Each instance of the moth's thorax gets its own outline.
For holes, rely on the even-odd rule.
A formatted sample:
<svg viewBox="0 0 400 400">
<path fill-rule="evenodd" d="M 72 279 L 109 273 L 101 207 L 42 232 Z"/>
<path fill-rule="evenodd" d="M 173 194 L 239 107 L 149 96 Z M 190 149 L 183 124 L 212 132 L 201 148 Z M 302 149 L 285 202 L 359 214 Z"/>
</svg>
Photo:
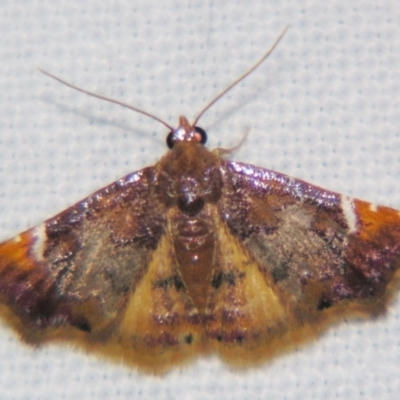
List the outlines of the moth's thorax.
<svg viewBox="0 0 400 400">
<path fill-rule="evenodd" d="M 202 210 L 206 203 L 216 203 L 222 195 L 223 183 L 220 167 L 221 162 L 219 157 L 206 149 L 203 145 L 195 142 L 188 142 L 184 141 L 176 143 L 172 150 L 159 162 L 157 166 L 156 189 L 157 195 L 160 201 L 169 206 L 175 206 L 184 213 L 190 215 L 195 215 Z"/>
</svg>

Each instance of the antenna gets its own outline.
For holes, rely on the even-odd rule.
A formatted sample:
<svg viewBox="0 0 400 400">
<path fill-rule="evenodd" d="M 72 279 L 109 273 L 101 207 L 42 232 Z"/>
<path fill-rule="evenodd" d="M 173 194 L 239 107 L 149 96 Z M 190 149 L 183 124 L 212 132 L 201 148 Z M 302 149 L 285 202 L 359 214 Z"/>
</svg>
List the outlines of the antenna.
<svg viewBox="0 0 400 400">
<path fill-rule="evenodd" d="M 39 68 L 38 68 L 40 72 L 69 87 L 93 97 L 113 103 L 129 109 L 144 115 L 157 121 L 167 127 L 171 132 L 175 129 L 164 121 L 156 116 L 152 114 L 130 105 L 120 101 L 100 95 L 78 87 L 67 82 L 62 79 L 55 76 Z M 249 75 L 263 63 L 273 51 L 288 30 L 289 26 L 287 26 L 279 36 L 276 40 L 272 46 L 264 56 L 251 68 L 236 80 L 215 98 L 201 111 L 193 122 L 192 127 L 194 127 L 205 112 L 222 97 L 235 86 Z"/>
<path fill-rule="evenodd" d="M 207 105 L 203 109 L 198 115 L 194 121 L 192 126 L 196 126 L 198 121 L 206 111 L 222 97 L 235 86 L 243 80 L 262 64 L 274 50 L 289 28 L 289 26 L 286 26 L 282 33 L 281 33 L 272 46 L 264 56 L 251 68 L 236 80 L 222 92 Z"/>
<path fill-rule="evenodd" d="M 71 88 L 91 96 L 97 98 L 125 107 L 129 109 L 147 116 L 159 122 L 165 126 L 171 131 L 175 129 L 167 123 L 156 116 L 140 109 L 130 105 L 117 100 L 100 95 L 83 89 L 69 83 L 43 70 L 38 68 L 39 71 L 46 75 L 67 86 Z"/>
</svg>

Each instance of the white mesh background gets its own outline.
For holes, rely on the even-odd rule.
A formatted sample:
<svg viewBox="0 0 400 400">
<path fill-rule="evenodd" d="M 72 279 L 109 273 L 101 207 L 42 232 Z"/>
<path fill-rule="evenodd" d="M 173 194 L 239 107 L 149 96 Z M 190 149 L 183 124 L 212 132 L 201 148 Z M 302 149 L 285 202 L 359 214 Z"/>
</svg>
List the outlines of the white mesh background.
<svg viewBox="0 0 400 400">
<path fill-rule="evenodd" d="M 73 91 L 40 74 L 36 68 L 43 68 L 79 86 L 120 99 L 152 112 L 174 124 L 181 113 L 191 118 L 215 95 L 260 58 L 287 24 L 292 27 L 270 58 L 260 69 L 217 104 L 204 116 L 200 125 L 208 131 L 210 147 L 230 147 L 238 143 L 246 129 L 250 128 L 248 139 L 234 159 L 283 172 L 335 191 L 400 209 L 400 137 L 399 133 L 400 9 L 394 0 L 332 1 L 182 1 L 177 0 L 59 1 L 16 0 L 2 3 L 0 10 L 0 239 L 6 239 L 50 217 L 119 177 L 157 161 L 165 151 L 163 127 L 144 117 Z M 216 398 L 239 399 L 391 399 L 400 397 L 400 301 L 396 301 L 385 318 L 363 323 L 349 323 L 331 329 L 318 341 L 254 370 L 233 373 L 216 358 L 202 359 L 182 369 L 175 369 L 164 377 L 154 378 L 63 346 L 47 346 L 35 351 L 22 344 L 8 327 L 0 325 L 0 399 L 212 399 Z"/>
</svg>

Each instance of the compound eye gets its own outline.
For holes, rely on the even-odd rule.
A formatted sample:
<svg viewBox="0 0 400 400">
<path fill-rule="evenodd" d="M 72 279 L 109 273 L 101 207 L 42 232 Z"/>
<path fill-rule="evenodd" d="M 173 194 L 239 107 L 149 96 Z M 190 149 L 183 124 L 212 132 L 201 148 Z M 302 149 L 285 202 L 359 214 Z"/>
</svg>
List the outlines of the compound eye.
<svg viewBox="0 0 400 400">
<path fill-rule="evenodd" d="M 167 136 L 166 141 L 166 143 L 169 149 L 172 149 L 174 145 L 173 134 L 172 130 Z"/>
<path fill-rule="evenodd" d="M 204 145 L 207 141 L 207 133 L 201 128 L 196 126 L 194 129 L 197 134 L 199 134 L 200 138 L 199 143 L 203 144 Z"/>
</svg>

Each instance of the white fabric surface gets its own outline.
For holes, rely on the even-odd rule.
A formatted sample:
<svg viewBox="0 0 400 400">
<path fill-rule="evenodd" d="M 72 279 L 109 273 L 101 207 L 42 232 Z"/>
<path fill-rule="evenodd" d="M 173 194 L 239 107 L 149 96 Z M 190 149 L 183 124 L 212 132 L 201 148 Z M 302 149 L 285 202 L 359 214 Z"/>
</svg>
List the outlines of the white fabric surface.
<svg viewBox="0 0 400 400">
<path fill-rule="evenodd" d="M 239 142 L 247 128 L 251 129 L 248 139 L 234 159 L 276 170 L 339 192 L 400 209 L 400 136 L 399 132 L 400 10 L 396 1 L 291 0 L 204 1 L 154 0 L 16 1 L 2 2 L 0 9 L 0 239 L 6 239 L 52 216 L 121 176 L 156 162 L 165 151 L 163 126 L 142 116 L 70 90 L 38 72 L 36 68 L 40 67 L 82 87 L 117 98 L 152 112 L 174 124 L 181 113 L 192 119 L 204 105 L 265 53 L 287 23 L 292 27 L 268 61 L 255 73 L 211 109 L 199 124 L 209 132 L 209 147 L 231 147 Z M 217 398 L 232 399 L 392 399 L 400 397 L 400 303 L 397 299 L 385 317 L 362 323 L 353 322 L 332 328 L 318 341 L 256 369 L 233 373 L 216 358 L 205 358 L 157 379 L 64 346 L 52 345 L 33 350 L 23 344 L 7 326 L 0 326 L 0 399 L 211 399 Z"/>
</svg>

